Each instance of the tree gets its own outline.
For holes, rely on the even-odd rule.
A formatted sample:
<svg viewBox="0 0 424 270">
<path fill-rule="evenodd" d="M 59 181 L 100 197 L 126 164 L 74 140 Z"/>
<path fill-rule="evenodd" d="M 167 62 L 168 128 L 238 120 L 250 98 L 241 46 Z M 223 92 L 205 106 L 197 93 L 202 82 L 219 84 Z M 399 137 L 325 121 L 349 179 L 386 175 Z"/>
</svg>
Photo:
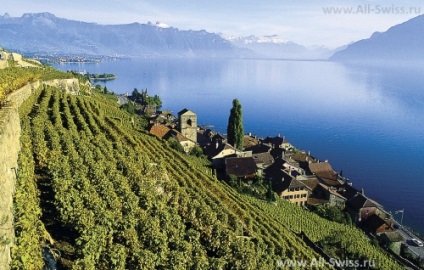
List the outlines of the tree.
<svg viewBox="0 0 424 270">
<path fill-rule="evenodd" d="M 344 212 L 342 208 L 339 206 L 322 205 L 318 206 L 314 212 L 321 216 L 322 217 L 327 219 L 333 221 L 340 223 L 349 225 L 353 223 L 352 222 L 350 215 L 346 212 Z"/>
<path fill-rule="evenodd" d="M 134 89 L 132 93 L 132 98 L 136 100 L 137 99 L 141 96 L 141 95 L 138 90 L 139 89 L 135 88 Z"/>
<path fill-rule="evenodd" d="M 131 114 L 135 114 L 135 105 L 131 102 L 127 102 L 129 103 L 126 103 L 120 106 L 120 108 L 126 111 Z"/>
<path fill-rule="evenodd" d="M 276 201 L 276 197 L 274 192 L 272 188 L 272 183 L 273 182 L 269 181 L 267 191 L 266 196 L 268 200 L 269 201 L 274 202 Z"/>
<path fill-rule="evenodd" d="M 177 139 L 171 137 L 171 138 L 168 139 L 168 143 L 170 147 L 180 152 L 185 152 L 184 149 L 180 143 Z"/>
<path fill-rule="evenodd" d="M 243 126 L 242 111 L 242 107 L 238 100 L 239 99 L 234 99 L 233 102 L 233 106 L 230 112 L 229 120 L 228 122 L 227 133 L 228 143 L 232 145 L 236 148 L 238 149 L 242 149 L 243 147 L 243 139 L 244 135 Z"/>
<path fill-rule="evenodd" d="M 237 176 L 235 175 L 230 174 L 229 176 L 228 174 L 228 179 L 229 185 L 235 188 L 239 187 L 240 186 L 238 182 L 238 180 L 239 180 Z"/>
<path fill-rule="evenodd" d="M 202 148 L 196 145 L 197 146 L 195 146 L 191 149 L 190 154 L 191 155 L 198 157 L 200 157 L 204 156 L 204 154 Z"/>
</svg>

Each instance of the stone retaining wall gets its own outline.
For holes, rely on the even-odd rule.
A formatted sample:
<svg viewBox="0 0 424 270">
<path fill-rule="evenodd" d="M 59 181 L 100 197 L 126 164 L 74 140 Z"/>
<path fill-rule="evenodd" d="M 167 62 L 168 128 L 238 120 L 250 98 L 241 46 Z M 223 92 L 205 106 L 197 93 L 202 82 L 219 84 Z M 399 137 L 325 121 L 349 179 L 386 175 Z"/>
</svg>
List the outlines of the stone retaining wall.
<svg viewBox="0 0 424 270">
<path fill-rule="evenodd" d="M 79 84 L 77 79 L 67 79 L 65 80 L 55 80 L 44 82 L 36 82 L 28 84 L 18 90 L 13 92 L 6 97 L 6 106 L 0 109 L 0 270 L 9 269 L 10 262 L 11 258 L 10 254 L 10 250 L 14 242 L 13 211 L 13 197 L 15 190 L 18 154 L 20 150 L 20 138 L 21 130 L 18 109 L 23 102 L 42 84 L 44 84 L 57 87 L 66 92 L 72 94 L 79 94 L 80 89 Z"/>
</svg>

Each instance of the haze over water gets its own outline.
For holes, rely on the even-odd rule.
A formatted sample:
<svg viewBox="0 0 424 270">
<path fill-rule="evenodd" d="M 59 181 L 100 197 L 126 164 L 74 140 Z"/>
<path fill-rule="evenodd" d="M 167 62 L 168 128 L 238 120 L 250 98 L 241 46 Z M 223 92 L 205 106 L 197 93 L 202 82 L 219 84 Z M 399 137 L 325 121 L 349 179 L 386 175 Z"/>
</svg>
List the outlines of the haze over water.
<svg viewBox="0 0 424 270">
<path fill-rule="evenodd" d="M 215 130 L 225 133 L 229 114 L 233 98 L 238 98 L 242 104 L 245 130 L 261 137 L 283 135 L 298 148 L 309 151 L 317 158 L 323 160 L 328 159 L 336 171 L 343 170 L 344 175 L 352 180 L 354 187 L 365 189 L 365 194 L 381 203 L 389 211 L 405 209 L 403 223 L 424 234 L 424 177 L 422 172 L 424 168 L 424 70 L 417 67 L 383 67 L 351 66 L 338 63 L 311 61 L 193 59 L 132 59 L 126 60 L 107 61 L 97 64 L 56 64 L 55 67 L 64 70 L 85 70 L 91 73 L 115 73 L 119 79 L 101 84 L 117 93 L 131 93 L 134 88 L 147 89 L 150 95 L 158 94 L 163 100 L 163 109 L 171 109 L 175 114 L 184 107 L 198 113 L 199 123 L 213 125 Z M 394 215 L 400 221 L 400 215 Z"/>
</svg>

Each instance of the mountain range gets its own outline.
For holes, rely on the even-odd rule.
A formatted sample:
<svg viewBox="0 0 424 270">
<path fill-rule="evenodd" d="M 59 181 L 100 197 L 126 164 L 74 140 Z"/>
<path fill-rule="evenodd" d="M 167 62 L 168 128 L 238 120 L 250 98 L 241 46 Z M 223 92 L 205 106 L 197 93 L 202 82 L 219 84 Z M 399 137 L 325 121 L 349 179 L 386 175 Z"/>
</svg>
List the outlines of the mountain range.
<svg viewBox="0 0 424 270">
<path fill-rule="evenodd" d="M 220 35 L 224 38 L 233 43 L 236 47 L 246 49 L 251 52 L 250 56 L 268 58 L 291 59 L 326 59 L 333 54 L 332 50 L 323 46 L 316 46 L 312 48 L 308 48 L 302 45 L 289 41 L 284 40 L 276 35 L 263 36 L 259 37 L 253 35 L 245 37 L 239 37 Z"/>
<path fill-rule="evenodd" d="M 28 13 L 20 17 L 11 17 L 7 14 L 0 16 L 0 45 L 8 49 L 28 53 L 57 53 L 105 55 L 141 56 L 145 55 L 156 56 L 233 56 L 238 52 L 231 43 L 218 35 L 201 30 L 197 31 L 184 31 L 158 23 L 154 24 L 150 23 L 144 24 L 135 23 L 122 25 L 101 25 L 94 23 L 81 22 L 59 18 L 50 13 Z"/>
<path fill-rule="evenodd" d="M 52 14 L 46 13 L 27 13 L 20 17 L 12 17 L 7 14 L 0 16 L 0 45 L 8 49 L 25 53 L 69 54 L 103 55 L 122 56 L 178 56 L 239 57 L 253 57 L 299 59 L 327 59 L 331 54 L 331 50 L 324 47 L 317 47 L 310 49 L 292 42 L 283 40 L 276 35 L 259 37 L 254 36 L 242 37 L 231 37 L 208 32 L 204 30 L 197 31 L 189 30 L 180 30 L 159 22 L 143 24 L 137 23 L 117 25 L 102 25 L 59 18 Z"/>
<path fill-rule="evenodd" d="M 256 37 L 258 36 L 236 37 L 212 33 L 202 30 L 181 30 L 159 22 L 143 24 L 138 23 L 115 25 L 102 25 L 59 18 L 50 13 L 27 13 L 19 17 L 12 17 L 7 14 L 0 16 L 0 46 L 10 50 L 26 53 L 101 55 L 114 56 L 144 56 L 148 57 L 161 56 L 194 57 L 225 57 L 299 59 L 328 59 L 332 61 L 355 62 L 410 61 L 420 61 L 424 59 L 424 14 L 401 24 L 392 27 L 384 33 L 376 32 L 370 37 L 333 50 L 320 46 L 309 48 L 293 42 L 285 40 L 275 35 Z"/>
<path fill-rule="evenodd" d="M 370 38 L 358 41 L 348 45 L 346 49 L 337 52 L 329 59 L 333 61 L 354 62 L 359 62 L 363 63 L 370 62 L 374 63 L 389 62 L 399 63 L 400 61 L 405 62 L 418 62 L 424 60 L 424 15 L 420 15 L 401 24 L 392 27 L 385 32 L 374 32 Z"/>
</svg>

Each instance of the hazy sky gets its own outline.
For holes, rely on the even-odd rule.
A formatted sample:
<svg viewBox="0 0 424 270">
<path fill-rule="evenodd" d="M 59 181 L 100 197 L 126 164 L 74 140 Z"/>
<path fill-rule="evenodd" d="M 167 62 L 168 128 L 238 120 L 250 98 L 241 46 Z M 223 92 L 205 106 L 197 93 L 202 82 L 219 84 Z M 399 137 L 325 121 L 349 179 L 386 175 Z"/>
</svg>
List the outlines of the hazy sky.
<svg viewBox="0 0 424 270">
<path fill-rule="evenodd" d="M 332 48 L 361 39 L 369 37 L 374 31 L 384 31 L 392 26 L 424 13 L 424 0 L 405 0 L 399 1 L 385 0 L 343 0 L 339 1 L 323 0 L 224 0 L 150 0 L 146 1 L 136 0 L 72 0 L 68 1 L 48 0 L 39 1 L 29 0 L 0 0 L 0 13 L 8 12 L 13 17 L 20 16 L 24 13 L 48 11 L 59 17 L 103 24 L 117 24 L 138 22 L 142 23 L 159 21 L 183 30 L 191 29 L 196 30 L 204 29 L 208 31 L 238 36 L 257 35 L 268 35 L 277 34 L 283 39 L 292 41 L 305 45 L 325 45 Z M 325 9 L 345 7 L 345 11 L 339 10 L 342 14 L 328 14 Z"/>
</svg>

